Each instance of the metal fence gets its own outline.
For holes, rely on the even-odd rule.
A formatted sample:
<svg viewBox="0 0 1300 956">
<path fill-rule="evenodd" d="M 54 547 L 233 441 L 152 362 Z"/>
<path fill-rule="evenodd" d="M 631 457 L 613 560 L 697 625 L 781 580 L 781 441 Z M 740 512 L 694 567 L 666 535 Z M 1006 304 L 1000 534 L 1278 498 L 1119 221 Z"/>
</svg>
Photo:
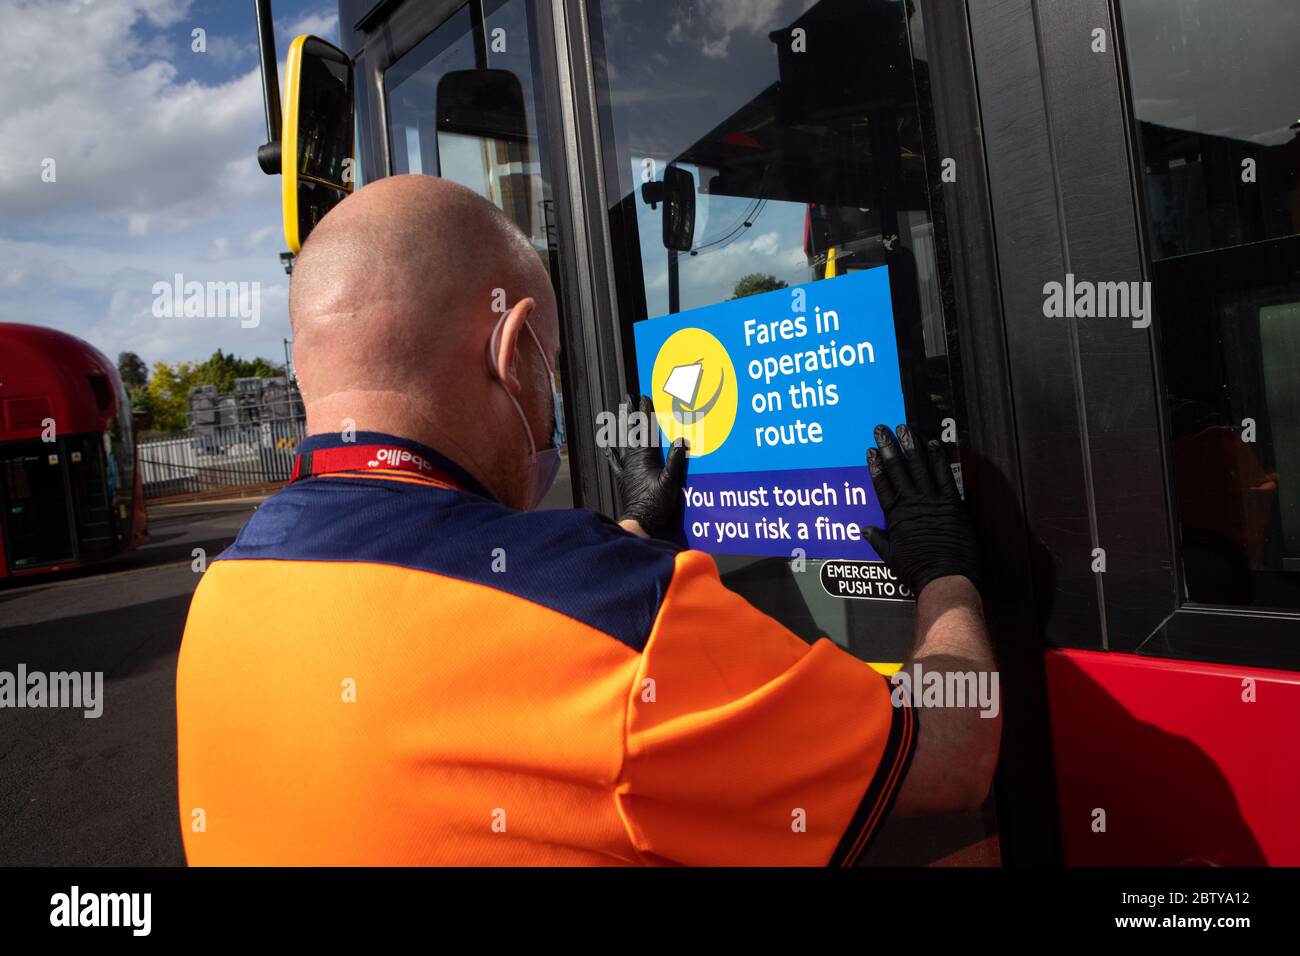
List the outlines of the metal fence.
<svg viewBox="0 0 1300 956">
<path fill-rule="evenodd" d="M 148 498 L 209 491 L 217 488 L 285 481 L 289 477 L 299 444 L 305 435 L 305 419 L 300 416 L 229 424 L 195 424 L 177 437 L 140 443 L 137 460 L 141 470 L 144 494 Z"/>
</svg>

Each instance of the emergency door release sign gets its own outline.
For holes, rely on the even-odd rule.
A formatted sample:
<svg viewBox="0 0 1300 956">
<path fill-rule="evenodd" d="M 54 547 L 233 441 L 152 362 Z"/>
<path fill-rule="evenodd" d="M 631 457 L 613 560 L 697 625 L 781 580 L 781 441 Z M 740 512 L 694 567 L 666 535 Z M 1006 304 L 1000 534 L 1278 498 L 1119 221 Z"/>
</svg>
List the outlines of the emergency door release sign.
<svg viewBox="0 0 1300 956">
<path fill-rule="evenodd" d="M 880 267 L 642 321 L 634 326 L 640 383 L 653 402 L 664 445 L 685 437 L 690 449 L 685 490 L 684 535 L 691 547 L 718 554 L 880 560 L 860 533 L 863 525 L 884 526 L 882 513 L 865 465 L 875 423 L 897 424 L 905 420 L 887 267 Z"/>
</svg>

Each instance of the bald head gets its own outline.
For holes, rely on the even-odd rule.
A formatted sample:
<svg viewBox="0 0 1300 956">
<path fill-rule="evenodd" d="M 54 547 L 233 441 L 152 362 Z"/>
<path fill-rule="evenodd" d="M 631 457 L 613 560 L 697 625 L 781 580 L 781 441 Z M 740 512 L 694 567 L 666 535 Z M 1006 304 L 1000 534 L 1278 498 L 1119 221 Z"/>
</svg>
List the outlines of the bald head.
<svg viewBox="0 0 1300 956">
<path fill-rule="evenodd" d="M 497 207 L 471 191 L 447 180 L 415 174 L 385 178 L 364 186 L 329 212 L 311 233 L 296 260 L 291 282 L 290 305 L 295 365 L 306 406 L 310 433 L 338 432 L 352 424 L 358 430 L 382 431 L 422 441 L 458 460 L 500 496 L 513 497 L 518 480 L 505 472 L 524 471 L 530 442 L 549 433 L 549 386 L 539 390 L 538 371 L 544 373 L 558 352 L 557 306 L 546 269 L 529 239 Z M 490 337 L 506 312 L 501 338 L 507 338 L 502 377 L 495 377 L 487 359 Z M 514 394 L 529 421 L 529 435 L 505 395 Z M 483 425 L 494 421 L 500 428 L 493 444 L 482 441 Z M 525 323 L 542 343 L 540 352 L 531 342 Z"/>
</svg>

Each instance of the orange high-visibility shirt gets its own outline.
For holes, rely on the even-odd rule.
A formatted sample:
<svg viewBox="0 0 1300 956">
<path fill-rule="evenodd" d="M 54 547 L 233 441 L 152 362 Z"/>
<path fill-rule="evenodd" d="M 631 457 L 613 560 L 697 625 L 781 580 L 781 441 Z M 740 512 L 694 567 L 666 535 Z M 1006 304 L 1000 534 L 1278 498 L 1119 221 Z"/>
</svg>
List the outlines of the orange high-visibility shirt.
<svg viewBox="0 0 1300 956">
<path fill-rule="evenodd" d="M 605 517 L 583 510 L 519 512 L 499 504 L 469 475 L 428 448 L 388 436 L 361 434 L 357 441 L 382 443 L 434 463 L 446 481 L 393 471 L 345 472 L 299 480 L 266 501 L 203 576 L 190 608 L 177 674 L 180 819 L 189 863 L 294 865 L 849 864 L 857 859 L 881 824 L 906 772 L 917 734 L 914 710 L 892 706 L 888 680 L 823 637 L 811 646 L 722 585 L 711 556 L 631 536 Z M 337 436 L 312 436 L 303 455 L 338 447 Z"/>
</svg>

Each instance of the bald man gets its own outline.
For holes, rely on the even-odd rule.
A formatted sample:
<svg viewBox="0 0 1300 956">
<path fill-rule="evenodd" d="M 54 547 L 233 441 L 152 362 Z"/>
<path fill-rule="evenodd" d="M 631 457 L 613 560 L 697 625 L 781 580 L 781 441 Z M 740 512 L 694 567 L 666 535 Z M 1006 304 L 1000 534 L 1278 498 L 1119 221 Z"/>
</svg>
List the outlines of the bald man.
<svg viewBox="0 0 1300 956">
<path fill-rule="evenodd" d="M 613 461 L 627 510 L 621 523 L 585 510 L 534 510 L 556 475 L 562 431 L 554 375 L 559 339 L 555 296 L 538 252 L 502 212 L 467 189 L 427 176 L 398 176 L 368 184 L 331 211 L 311 233 L 295 265 L 290 300 L 295 360 L 309 426 L 289 486 L 265 502 L 204 576 L 191 605 L 177 675 L 180 816 L 190 864 L 605 864 L 851 864 L 859 858 L 890 809 L 936 813 L 979 804 L 996 761 L 998 722 L 963 713 L 919 716 L 883 677 L 824 638 L 811 646 L 722 586 L 711 558 L 664 542 L 680 507 L 683 449 L 625 448 Z M 881 429 L 870 465 L 874 481 L 901 520 L 874 543 L 919 595 L 916 661 L 948 669 L 992 667 L 973 580 L 974 550 L 947 467 L 915 446 L 910 431 Z"/>
</svg>

